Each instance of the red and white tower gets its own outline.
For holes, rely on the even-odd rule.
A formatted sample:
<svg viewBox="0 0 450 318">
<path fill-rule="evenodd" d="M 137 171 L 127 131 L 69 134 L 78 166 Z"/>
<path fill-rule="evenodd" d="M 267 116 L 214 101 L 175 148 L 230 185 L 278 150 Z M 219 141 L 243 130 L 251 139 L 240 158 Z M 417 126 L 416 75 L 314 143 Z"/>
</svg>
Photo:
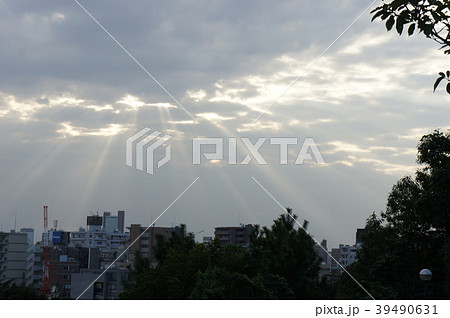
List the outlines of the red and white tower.
<svg viewBox="0 0 450 318">
<path fill-rule="evenodd" d="M 48 234 L 48 206 L 43 206 L 44 216 L 44 228 L 43 261 L 43 277 L 41 289 L 41 293 L 48 298 L 50 297 L 51 288 L 50 287 L 50 270 L 49 257 Z"/>
</svg>

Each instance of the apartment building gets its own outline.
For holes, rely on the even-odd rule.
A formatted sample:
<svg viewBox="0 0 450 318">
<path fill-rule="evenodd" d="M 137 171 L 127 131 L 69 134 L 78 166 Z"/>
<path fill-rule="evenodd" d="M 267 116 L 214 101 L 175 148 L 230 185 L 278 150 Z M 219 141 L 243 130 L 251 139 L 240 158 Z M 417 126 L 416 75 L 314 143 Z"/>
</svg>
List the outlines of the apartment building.
<svg viewBox="0 0 450 318">
<path fill-rule="evenodd" d="M 253 230 L 254 226 L 250 224 L 245 225 L 241 224 L 241 226 L 235 227 L 215 227 L 214 236 L 219 240 L 222 245 L 231 245 L 229 244 L 237 245 L 245 247 L 249 246 L 249 242 L 250 234 Z"/>
<path fill-rule="evenodd" d="M 28 235 L 25 233 L 16 233 L 12 230 L 10 233 L 0 232 L 0 283 L 11 282 L 18 284 L 25 283 L 27 275 L 27 266 L 28 240 Z"/>
<path fill-rule="evenodd" d="M 139 224 L 131 224 L 129 228 L 130 234 L 129 241 L 131 245 L 130 246 L 128 252 L 128 261 L 134 263 L 136 252 L 139 252 L 141 256 L 149 259 L 152 266 L 155 266 L 159 263 L 155 256 L 154 249 L 157 243 L 157 236 L 159 235 L 167 239 L 171 238 L 174 232 L 179 232 L 181 228 L 177 227 L 144 227 Z"/>
</svg>

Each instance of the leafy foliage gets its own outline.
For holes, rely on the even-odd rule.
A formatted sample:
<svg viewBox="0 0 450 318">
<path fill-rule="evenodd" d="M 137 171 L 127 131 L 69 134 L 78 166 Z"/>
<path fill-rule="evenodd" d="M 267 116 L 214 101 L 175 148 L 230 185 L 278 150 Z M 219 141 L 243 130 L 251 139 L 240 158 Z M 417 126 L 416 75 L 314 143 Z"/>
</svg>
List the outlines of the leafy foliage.
<svg viewBox="0 0 450 318">
<path fill-rule="evenodd" d="M 12 282 L 8 281 L 0 284 L 0 299 L 5 300 L 31 300 L 44 299 L 46 298 L 36 293 L 36 291 L 30 286 L 26 286 L 23 284 L 18 285 Z"/>
<path fill-rule="evenodd" d="M 258 271 L 271 273 L 285 278 L 297 299 L 306 299 L 317 298 L 318 279 L 319 260 L 314 251 L 314 243 L 310 236 L 302 228 L 294 229 L 296 217 L 289 208 L 288 213 L 280 216 L 270 228 L 264 227 L 261 229 L 257 228 L 251 239 L 251 254 L 258 262 L 259 266 Z M 306 228 L 306 221 L 302 227 Z"/>
<path fill-rule="evenodd" d="M 264 277 L 261 275 L 252 278 L 238 272 L 231 272 L 219 267 L 208 268 L 205 273 L 199 273 L 197 284 L 191 295 L 191 299 L 272 299 L 289 298 L 292 293 L 288 287 L 287 282 L 281 277 L 274 275 L 268 275 Z"/>
<path fill-rule="evenodd" d="M 375 298 L 386 299 L 417 299 L 424 298 L 424 287 L 418 276 L 419 271 L 424 268 L 430 269 L 433 274 L 430 291 L 433 297 L 442 298 L 450 298 L 450 205 L 450 133 L 443 133 L 437 130 L 430 134 L 423 136 L 418 146 L 418 163 L 426 165 L 417 171 L 415 178 L 407 176 L 398 181 L 393 187 L 388 197 L 386 211 L 379 216 L 373 214 L 368 220 L 366 226 L 368 232 L 363 238 L 363 242 L 358 261 L 349 269 L 358 280 L 372 293 Z M 339 285 L 338 298 L 362 298 L 366 297 L 345 274 Z"/>
<path fill-rule="evenodd" d="M 371 11 L 372 15 L 372 21 L 378 18 L 385 22 L 386 28 L 389 32 L 394 26 L 397 32 L 400 36 L 406 28 L 409 36 L 415 33 L 422 33 L 427 37 L 434 40 L 441 45 L 441 49 L 444 49 L 444 54 L 450 54 L 450 4 L 448 0 L 394 0 L 389 3 L 385 3 Z M 442 80 L 446 79 L 448 82 L 446 86 L 446 90 L 450 95 L 450 71 L 444 72 L 440 72 L 438 77 L 434 85 L 434 92 Z"/>
<path fill-rule="evenodd" d="M 294 216 L 289 209 L 287 214 L 277 218 L 271 228 L 257 226 L 251 237 L 251 243 L 249 248 L 233 245 L 222 246 L 218 240 L 208 244 L 196 244 L 192 234 L 187 234 L 184 227 L 169 240 L 159 237 L 155 251 L 159 260 L 159 265 L 153 268 L 148 265 L 148 261 L 137 255 L 133 274 L 134 282 L 126 285 L 125 290 L 121 295 L 121 299 L 293 299 L 298 298 L 309 299 L 322 297 L 321 288 L 329 290 L 327 286 L 318 284 L 318 259 L 314 252 L 312 239 L 301 229 L 294 229 Z"/>
</svg>

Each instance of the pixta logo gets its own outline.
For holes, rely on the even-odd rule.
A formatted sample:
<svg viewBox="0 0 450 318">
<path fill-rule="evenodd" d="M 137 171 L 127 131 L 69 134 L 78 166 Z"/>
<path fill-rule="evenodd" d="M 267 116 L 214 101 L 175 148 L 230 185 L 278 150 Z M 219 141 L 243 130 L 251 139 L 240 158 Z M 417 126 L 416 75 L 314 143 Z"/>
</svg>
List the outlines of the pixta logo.
<svg viewBox="0 0 450 318">
<path fill-rule="evenodd" d="M 153 175 L 154 171 L 154 154 L 156 149 L 164 145 L 164 144 L 173 137 L 169 135 L 160 135 L 163 133 L 159 131 L 153 131 L 149 128 L 145 128 L 127 139 L 126 144 L 126 165 L 132 167 L 133 165 L 133 153 L 135 152 L 136 164 L 136 169 L 144 171 L 144 150 L 146 150 L 146 172 Z M 165 148 L 165 156 L 157 162 L 157 168 L 160 168 L 171 160 L 171 146 L 167 145 Z M 135 151 L 133 149 L 133 143 L 135 146 Z"/>
<path fill-rule="evenodd" d="M 298 138 L 290 137 L 259 138 L 253 143 L 249 138 L 245 137 L 240 138 L 232 137 L 226 139 L 219 137 L 196 137 L 192 139 L 192 165 L 200 165 L 202 160 L 219 161 L 227 157 L 227 163 L 230 165 L 248 165 L 254 158 L 257 164 L 266 165 L 267 161 L 260 152 L 261 147 L 269 140 L 268 144 L 272 145 L 273 149 L 271 153 L 279 152 L 279 164 L 287 166 L 289 157 L 289 147 L 299 145 Z M 153 175 L 154 171 L 154 166 L 160 168 L 171 160 L 171 146 L 165 144 L 173 137 L 158 131 L 153 131 L 149 128 L 144 128 L 126 140 L 126 165 L 132 167 L 134 163 L 132 158 L 135 158 L 135 168 L 148 173 Z M 295 165 L 299 165 L 303 164 L 305 160 L 314 160 L 318 164 L 326 164 L 313 138 L 305 138 L 298 152 L 296 152 Z M 159 148 L 165 146 L 165 155 L 157 161 L 155 161 L 155 151 Z M 238 144 L 240 151 L 244 150 L 245 154 L 238 159 Z M 227 147 L 224 147 L 224 140 L 227 140 Z"/>
<path fill-rule="evenodd" d="M 251 154 L 259 165 L 266 165 L 267 162 L 259 151 L 268 138 L 260 138 L 254 143 L 248 138 L 228 138 L 228 164 L 233 165 L 238 164 L 237 155 L 237 149 L 238 139 L 240 140 L 248 151 L 246 155 L 240 163 L 242 165 L 248 165 L 252 159 Z M 214 152 L 204 152 L 203 155 L 207 160 L 224 160 L 224 145 L 223 138 L 199 137 L 193 139 L 193 164 L 198 166 L 201 162 L 202 146 L 214 146 Z M 301 165 L 306 160 L 313 160 L 311 153 L 312 153 L 317 164 L 326 164 L 313 138 L 305 138 L 299 152 L 298 153 L 295 162 L 296 165 Z M 298 139 L 294 137 L 279 137 L 277 138 L 270 138 L 270 145 L 277 145 L 279 150 L 279 163 L 282 165 L 288 165 L 288 149 L 289 145 L 298 145 Z"/>
</svg>

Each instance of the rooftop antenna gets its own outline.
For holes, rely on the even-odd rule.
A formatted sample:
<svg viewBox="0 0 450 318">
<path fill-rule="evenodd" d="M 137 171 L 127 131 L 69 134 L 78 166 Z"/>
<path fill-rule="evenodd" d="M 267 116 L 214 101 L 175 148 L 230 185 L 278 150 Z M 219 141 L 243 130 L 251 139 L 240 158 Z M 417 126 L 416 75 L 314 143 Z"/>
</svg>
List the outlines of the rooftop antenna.
<svg viewBox="0 0 450 318">
<path fill-rule="evenodd" d="M 15 213 L 14 226 L 14 232 L 16 232 L 16 225 L 17 217 L 17 213 Z"/>
<path fill-rule="evenodd" d="M 47 298 L 49 298 L 51 290 L 50 283 L 50 270 L 49 257 L 48 234 L 48 206 L 43 206 L 44 216 L 44 231 L 43 254 L 43 273 L 42 284 L 40 290 L 41 290 L 41 294 L 45 296 Z"/>
</svg>

